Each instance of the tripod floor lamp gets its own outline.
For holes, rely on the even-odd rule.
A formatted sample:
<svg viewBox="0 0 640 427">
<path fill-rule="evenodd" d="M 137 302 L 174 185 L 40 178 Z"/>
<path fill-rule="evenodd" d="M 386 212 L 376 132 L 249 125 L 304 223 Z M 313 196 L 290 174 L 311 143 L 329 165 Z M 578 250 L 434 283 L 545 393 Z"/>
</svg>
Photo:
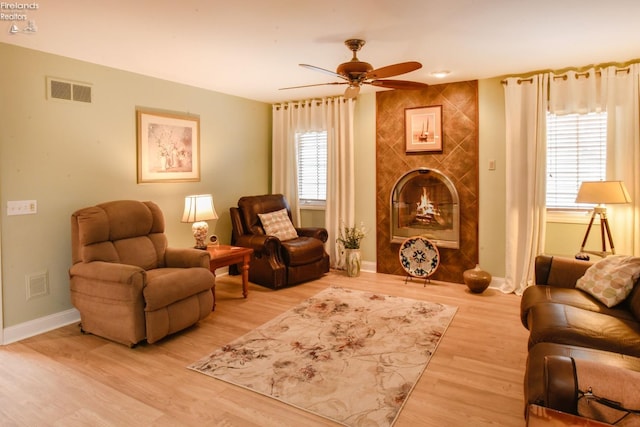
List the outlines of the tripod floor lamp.
<svg viewBox="0 0 640 427">
<path fill-rule="evenodd" d="M 603 204 L 624 204 L 632 201 L 623 182 L 621 181 L 584 181 L 581 185 L 576 198 L 576 203 L 588 203 L 597 205 L 594 209 L 580 249 L 580 253 L 576 255 L 576 259 L 589 259 L 588 254 L 593 254 L 601 257 L 605 257 L 610 254 L 615 254 L 615 250 L 607 217 L 606 208 Z M 597 214 L 600 218 L 601 238 L 601 251 L 585 251 L 587 240 Z M 608 240 L 610 251 L 607 250 L 605 235 Z"/>
</svg>

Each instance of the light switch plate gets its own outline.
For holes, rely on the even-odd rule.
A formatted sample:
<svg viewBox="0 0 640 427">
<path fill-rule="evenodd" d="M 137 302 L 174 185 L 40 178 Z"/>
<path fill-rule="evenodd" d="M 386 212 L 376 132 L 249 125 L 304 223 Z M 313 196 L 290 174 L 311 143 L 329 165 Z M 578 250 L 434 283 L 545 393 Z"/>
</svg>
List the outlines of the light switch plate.
<svg viewBox="0 0 640 427">
<path fill-rule="evenodd" d="M 19 201 L 7 201 L 7 216 L 16 215 L 22 215 L 33 214 L 37 213 L 37 200 L 23 200 Z"/>
</svg>

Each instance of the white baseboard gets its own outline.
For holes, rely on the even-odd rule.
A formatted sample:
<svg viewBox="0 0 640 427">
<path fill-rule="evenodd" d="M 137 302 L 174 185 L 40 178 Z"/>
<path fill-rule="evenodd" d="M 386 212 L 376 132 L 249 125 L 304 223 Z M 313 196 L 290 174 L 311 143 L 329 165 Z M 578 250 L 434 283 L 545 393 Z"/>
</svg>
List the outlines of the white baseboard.
<svg viewBox="0 0 640 427">
<path fill-rule="evenodd" d="M 377 263 L 373 261 L 362 261 L 361 268 L 362 271 L 375 273 L 377 269 Z"/>
<path fill-rule="evenodd" d="M 75 309 L 70 309 L 65 311 L 29 321 L 13 326 L 8 327 L 3 330 L 3 342 L 0 344 L 9 344 L 15 342 L 71 324 L 80 321 L 80 313 Z"/>
</svg>

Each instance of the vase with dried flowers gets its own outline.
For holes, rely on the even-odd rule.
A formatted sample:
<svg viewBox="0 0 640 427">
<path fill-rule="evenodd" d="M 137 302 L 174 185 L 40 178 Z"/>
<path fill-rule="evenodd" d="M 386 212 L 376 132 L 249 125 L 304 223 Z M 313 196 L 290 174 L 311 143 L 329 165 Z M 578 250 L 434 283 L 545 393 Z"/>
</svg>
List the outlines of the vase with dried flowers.
<svg viewBox="0 0 640 427">
<path fill-rule="evenodd" d="M 359 227 L 355 226 L 347 226 L 343 224 L 340 230 L 339 235 L 336 241 L 341 245 L 344 250 L 344 256 L 346 269 L 348 277 L 356 277 L 360 275 L 361 263 L 360 245 L 362 240 L 366 235 L 366 230 L 362 222 Z"/>
</svg>

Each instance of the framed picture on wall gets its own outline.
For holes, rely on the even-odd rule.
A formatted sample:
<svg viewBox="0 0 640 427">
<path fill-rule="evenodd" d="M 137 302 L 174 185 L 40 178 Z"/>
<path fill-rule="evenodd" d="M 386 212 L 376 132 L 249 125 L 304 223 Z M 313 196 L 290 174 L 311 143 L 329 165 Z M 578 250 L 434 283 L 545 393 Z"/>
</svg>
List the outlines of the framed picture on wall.
<svg viewBox="0 0 640 427">
<path fill-rule="evenodd" d="M 177 182 L 200 181 L 200 169 L 199 146 L 200 141 L 199 116 L 178 113 L 160 112 L 148 109 L 136 108 L 137 132 L 137 183 L 164 182 Z"/>
<path fill-rule="evenodd" d="M 442 105 L 435 106 L 411 108 L 405 109 L 405 131 L 406 153 L 427 152 L 442 152 L 443 148 L 442 133 Z"/>
</svg>

